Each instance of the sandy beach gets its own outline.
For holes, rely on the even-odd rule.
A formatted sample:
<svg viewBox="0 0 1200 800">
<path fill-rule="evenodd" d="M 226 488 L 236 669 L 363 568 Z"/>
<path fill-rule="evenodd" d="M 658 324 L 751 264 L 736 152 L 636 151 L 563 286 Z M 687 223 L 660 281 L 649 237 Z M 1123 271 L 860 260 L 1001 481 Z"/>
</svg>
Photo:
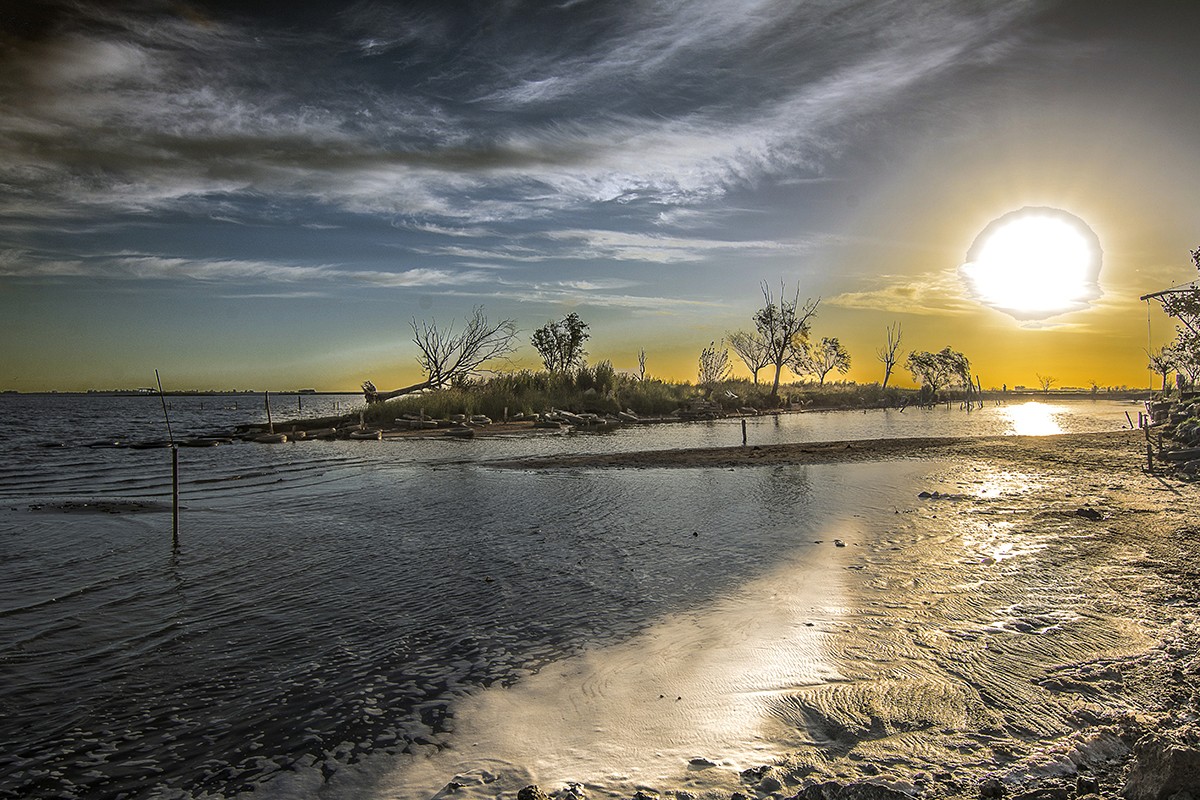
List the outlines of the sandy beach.
<svg viewBox="0 0 1200 800">
<path fill-rule="evenodd" d="M 1146 473 L 1141 431 L 1059 436 L 896 440 L 680 450 L 530 459 L 504 466 L 532 470 L 741 468 L 868 461 L 903 474 L 917 462 L 935 465 L 926 485 L 914 486 L 889 509 L 851 507 L 826 538 L 815 539 L 820 580 L 788 590 L 787 564 L 735 597 L 686 621 L 675 619 L 618 648 L 591 653 L 501 691 L 473 697 L 461 707 L 462 734 L 515 736 L 529 730 L 528 747 L 507 743 L 507 757 L 528 767 L 523 778 L 562 798 L 583 792 L 612 796 L 861 798 L 1072 797 L 1185 798 L 1200 785 L 1193 724 L 1197 676 L 1196 486 Z M 641 761 L 675 760 L 675 771 L 638 771 L 638 752 L 625 752 L 627 770 L 598 781 L 586 759 L 538 759 L 563 741 L 573 753 L 621 752 L 623 744 L 653 742 L 653 726 L 688 703 L 685 690 L 722 685 L 724 698 L 703 700 L 692 721 L 719 731 L 715 737 L 658 741 Z M 516 789 L 503 774 L 466 770 L 442 790 L 482 797 Z M 742 721 L 756 717 L 760 752 L 723 752 L 719 726 L 737 726 L 721 713 Z M 687 714 L 665 727 L 688 725 Z M 684 625 L 688 635 L 663 633 Z"/>
</svg>

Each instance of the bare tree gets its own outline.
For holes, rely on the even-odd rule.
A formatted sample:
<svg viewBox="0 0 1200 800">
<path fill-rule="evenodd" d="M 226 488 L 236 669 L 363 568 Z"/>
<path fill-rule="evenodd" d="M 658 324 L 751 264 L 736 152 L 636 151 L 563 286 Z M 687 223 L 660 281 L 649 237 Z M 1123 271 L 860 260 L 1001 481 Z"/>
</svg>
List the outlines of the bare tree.
<svg viewBox="0 0 1200 800">
<path fill-rule="evenodd" d="M 507 318 L 494 323 L 489 321 L 482 306 L 476 306 L 463 329 L 457 333 L 453 320 L 448 327 L 441 327 L 434 321 L 429 322 L 412 319 L 413 341 L 419 351 L 417 359 L 426 376 L 423 382 L 389 392 L 379 392 L 369 380 L 362 383 L 367 402 L 378 402 L 420 390 L 441 388 L 455 381 L 467 378 L 479 373 L 486 362 L 503 358 L 515 351 L 514 341 L 518 332 L 515 321 Z"/>
<path fill-rule="evenodd" d="M 827 374 L 835 370 L 842 374 L 849 372 L 851 361 L 850 355 L 836 337 L 832 338 L 824 337 L 818 342 L 808 343 L 801 354 L 789 365 L 797 374 L 810 373 L 817 376 L 822 387 Z"/>
<path fill-rule="evenodd" d="M 1037 381 L 1043 392 L 1047 393 L 1053 385 L 1057 382 L 1057 378 L 1050 376 L 1037 373 L 1036 375 Z"/>
<path fill-rule="evenodd" d="M 705 389 L 706 396 L 711 393 L 716 384 L 728 379 L 732 367 L 724 340 L 718 342 L 710 342 L 709 346 L 703 349 L 699 358 L 698 384 Z"/>
<path fill-rule="evenodd" d="M 646 353 L 644 348 L 639 350 L 638 357 L 638 364 L 639 366 L 638 381 L 646 381 Z"/>
<path fill-rule="evenodd" d="M 887 341 L 886 346 L 881 348 L 877 352 L 877 356 L 884 366 L 884 375 L 881 389 L 886 389 L 891 374 L 897 362 L 897 355 L 902 335 L 900 322 L 894 322 L 886 329 Z"/>
<path fill-rule="evenodd" d="M 794 360 L 804 346 L 809 330 L 809 321 L 816 311 L 820 298 L 815 301 L 807 298 L 803 306 L 799 303 L 799 287 L 791 301 L 785 299 L 786 286 L 781 282 L 780 299 L 776 302 L 767 283 L 763 281 L 761 288 L 765 304 L 753 316 L 757 333 L 766 344 L 767 364 L 775 367 L 771 397 L 777 397 L 782 368 Z"/>
<path fill-rule="evenodd" d="M 758 385 L 758 372 L 771 363 L 767 343 L 757 330 L 752 332 L 738 330 L 728 334 L 727 340 L 730 347 L 740 358 L 753 375 L 753 384 Z"/>
</svg>

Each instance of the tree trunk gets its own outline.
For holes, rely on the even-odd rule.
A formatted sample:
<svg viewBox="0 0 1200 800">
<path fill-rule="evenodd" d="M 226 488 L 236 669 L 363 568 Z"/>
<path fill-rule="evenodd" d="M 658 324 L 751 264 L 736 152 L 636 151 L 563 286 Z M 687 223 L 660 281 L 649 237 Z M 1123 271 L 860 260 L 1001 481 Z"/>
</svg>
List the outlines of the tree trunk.
<svg viewBox="0 0 1200 800">
<path fill-rule="evenodd" d="M 383 402 L 390 399 L 425 389 L 430 388 L 432 384 L 432 380 L 427 380 L 420 383 L 399 389 L 387 392 L 364 393 L 368 403 Z"/>
</svg>

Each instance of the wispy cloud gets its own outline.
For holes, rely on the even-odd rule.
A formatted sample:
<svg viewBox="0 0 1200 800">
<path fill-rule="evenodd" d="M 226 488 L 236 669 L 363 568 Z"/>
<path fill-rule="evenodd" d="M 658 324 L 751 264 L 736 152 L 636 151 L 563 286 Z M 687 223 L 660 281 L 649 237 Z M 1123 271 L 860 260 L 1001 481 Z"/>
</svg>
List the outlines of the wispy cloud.
<svg viewBox="0 0 1200 800">
<path fill-rule="evenodd" d="M 124 254 L 72 259 L 46 259 L 17 251 L 0 253 L 0 276 L 11 278 L 78 277 L 117 279 L 185 280 L 218 283 L 263 284 L 274 283 L 317 283 L 387 287 L 424 287 L 469 284 L 491 280 L 493 276 L 481 270 L 453 270 L 414 268 L 394 271 L 349 269 L 334 265 L 300 265 L 274 262 L 231 259 L 192 259 L 143 254 Z"/>
<path fill-rule="evenodd" d="M 769 0 L 707 3 L 653 3 L 542 21 L 547 25 L 578 20 L 591 45 L 576 52 L 576 41 L 495 51 L 496 41 L 478 32 L 449 63 L 443 51 L 452 21 L 435 13 L 413 15 L 363 3 L 342 14 L 343 29 L 300 34 L 162 14 L 123 16 L 80 5 L 79 23 L 59 36 L 17 47 L 5 60 L 0 88 L 15 101 L 0 123 L 1 175 L 11 186 L 36 188 L 42 204 L 56 202 L 67 212 L 151 213 L 166 209 L 187 211 L 205 197 L 256 195 L 313 200 L 362 214 L 401 214 L 434 221 L 450 236 L 449 220 L 469 225 L 516 219 L 534 219 L 604 203 L 648 200 L 668 206 L 700 204 L 764 177 L 816 173 L 843 148 L 847 129 L 941 71 L 975 60 L 1022 5 L 984 14 L 962 14 L 957 3 L 929 3 L 916 15 L 906 3 L 881 3 L 852 16 L 818 3 L 794 4 Z M 399 61 L 347 79 L 355 58 L 404 53 Z M 511 28 L 514 18 L 495 8 L 497 36 Z"/>
<path fill-rule="evenodd" d="M 244 300 L 257 299 L 297 299 L 320 298 L 329 296 L 328 292 L 310 291 L 294 291 L 292 292 L 253 292 L 224 294 L 220 296 L 224 299 L 240 299 Z"/>
<path fill-rule="evenodd" d="M 716 253 L 736 253 L 742 256 L 777 254 L 800 254 L 812 248 L 816 242 L 809 240 L 783 241 L 757 240 L 724 240 L 696 237 L 684 237 L 605 230 L 565 230 L 546 233 L 546 238 L 567 243 L 571 247 L 559 257 L 645 262 L 664 264 L 702 261 Z"/>
<path fill-rule="evenodd" d="M 955 316 L 977 311 L 980 305 L 966 296 L 955 269 L 910 276 L 884 274 L 871 279 L 869 287 L 858 291 L 844 292 L 824 299 L 822 304 L 842 308 L 934 316 Z"/>
<path fill-rule="evenodd" d="M 603 291 L 592 291 L 564 286 L 535 286 L 519 288 L 507 286 L 484 292 L 449 291 L 442 294 L 528 304 L 574 307 L 614 308 L 661 313 L 679 313 L 684 312 L 699 313 L 725 307 L 724 303 L 712 301 L 654 295 L 617 294 Z"/>
</svg>

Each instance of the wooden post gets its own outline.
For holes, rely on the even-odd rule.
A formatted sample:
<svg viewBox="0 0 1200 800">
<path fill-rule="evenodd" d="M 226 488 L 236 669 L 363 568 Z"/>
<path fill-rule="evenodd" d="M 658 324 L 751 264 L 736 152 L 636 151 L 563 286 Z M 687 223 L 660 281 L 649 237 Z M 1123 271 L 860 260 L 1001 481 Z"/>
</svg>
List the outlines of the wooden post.
<svg viewBox="0 0 1200 800">
<path fill-rule="evenodd" d="M 173 443 L 171 447 L 172 457 L 172 535 L 173 548 L 178 549 L 179 545 L 178 529 L 179 513 L 178 468 L 178 447 Z"/>
<path fill-rule="evenodd" d="M 266 412 L 268 417 L 268 432 L 272 434 L 274 433 L 273 423 L 271 415 L 269 400 L 269 392 L 264 392 Z"/>
<path fill-rule="evenodd" d="M 164 413 L 164 418 L 168 431 L 172 456 L 172 538 L 173 548 L 177 549 L 179 545 L 178 534 L 178 448 L 174 440 L 166 403 L 158 370 L 156 369 L 155 374 Z"/>
<path fill-rule="evenodd" d="M 742 437 L 742 445 L 746 447 L 747 441 L 747 423 L 744 417 L 741 421 Z"/>
</svg>

